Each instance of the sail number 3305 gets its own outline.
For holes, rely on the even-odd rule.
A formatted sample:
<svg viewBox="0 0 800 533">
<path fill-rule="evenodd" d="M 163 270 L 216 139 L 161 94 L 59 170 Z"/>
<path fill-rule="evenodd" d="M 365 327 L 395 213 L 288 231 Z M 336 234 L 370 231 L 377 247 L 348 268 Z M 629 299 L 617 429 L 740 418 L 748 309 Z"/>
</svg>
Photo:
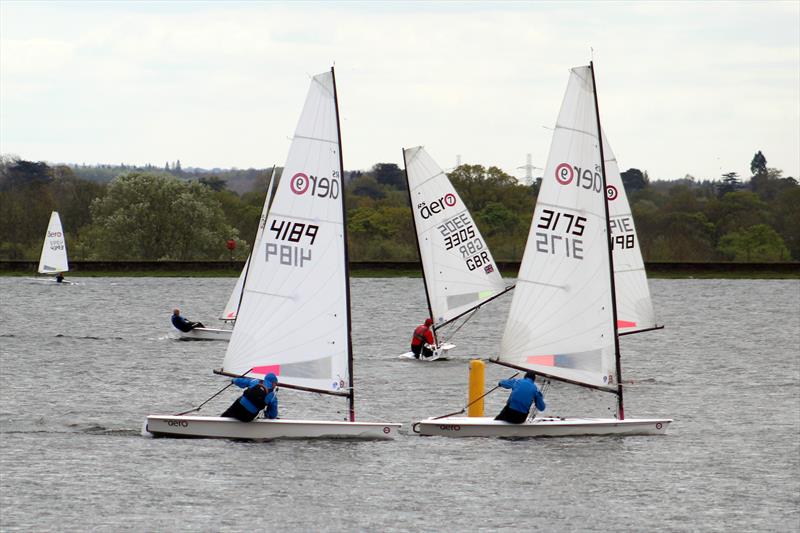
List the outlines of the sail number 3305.
<svg viewBox="0 0 800 533">
<path fill-rule="evenodd" d="M 285 243 L 267 242 L 265 259 L 268 263 L 271 257 L 278 260 L 281 265 L 296 266 L 303 267 L 307 261 L 312 260 L 312 246 L 318 233 L 319 226 L 317 225 L 274 219 L 269 230 L 275 233 L 275 240 L 287 242 Z M 302 246 L 305 242 L 309 247 Z"/>
<path fill-rule="evenodd" d="M 535 231 L 535 243 L 537 252 L 559 255 L 564 255 L 569 258 L 583 260 L 583 240 L 579 237 L 583 236 L 587 219 L 581 216 L 547 209 L 543 209 L 535 226 L 545 231 Z"/>
</svg>

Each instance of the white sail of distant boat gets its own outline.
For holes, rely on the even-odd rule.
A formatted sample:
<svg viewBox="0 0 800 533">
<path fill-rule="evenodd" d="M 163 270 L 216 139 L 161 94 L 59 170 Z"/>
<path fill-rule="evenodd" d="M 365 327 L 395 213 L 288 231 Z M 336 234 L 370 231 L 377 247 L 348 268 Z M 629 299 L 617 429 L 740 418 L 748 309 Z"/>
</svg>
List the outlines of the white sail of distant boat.
<svg viewBox="0 0 800 533">
<path fill-rule="evenodd" d="M 238 309 L 240 304 L 243 286 L 248 271 L 250 260 L 250 254 L 248 257 L 220 317 L 221 320 L 230 321 L 235 320 Z M 266 197 L 259 220 L 256 235 L 253 242 L 252 250 L 257 249 L 266 224 L 267 216 L 272 195 L 276 168 L 273 167 L 267 191 Z"/>
<path fill-rule="evenodd" d="M 510 289 L 503 280 L 492 255 L 469 211 L 447 176 L 422 146 L 403 150 L 407 183 L 430 314 L 434 329 L 440 328 Z"/>
<path fill-rule="evenodd" d="M 235 320 L 241 297 L 245 276 L 249 265 L 250 257 L 249 255 L 241 272 L 220 317 L 220 320 L 231 321 Z"/>
<path fill-rule="evenodd" d="M 617 418 L 604 419 L 539 417 L 522 424 L 512 424 L 483 417 L 450 417 L 424 420 L 417 424 L 423 434 L 458 436 L 540 436 L 628 434 L 656 434 L 665 432 L 670 419 L 625 419 L 623 407 L 613 260 L 609 236 L 610 216 L 605 194 L 613 195 L 607 185 L 596 100 L 593 69 L 592 65 L 572 69 L 552 140 L 551 147 L 498 356 L 493 362 L 569 383 L 617 394 Z"/>
<path fill-rule="evenodd" d="M 266 439 L 285 437 L 306 437 L 393 438 L 401 424 L 355 422 L 354 392 L 344 194 L 338 112 L 334 71 L 314 76 L 295 134 L 284 170 L 266 221 L 265 232 L 253 252 L 236 323 L 220 374 L 261 378 L 268 373 L 277 374 L 280 388 L 298 389 L 348 398 L 348 421 L 278 420 L 259 420 L 247 423 L 219 417 L 152 415 L 147 418 L 147 431 L 158 436 L 191 436 Z"/>
<path fill-rule="evenodd" d="M 640 245 L 631 211 L 617 161 L 604 133 L 603 141 L 607 186 L 608 207 L 612 240 L 617 310 L 617 323 L 620 335 L 623 335 L 660 328 L 656 322 Z"/>
<path fill-rule="evenodd" d="M 69 270 L 65 237 L 58 212 L 53 211 L 50 218 L 43 245 L 38 268 L 38 272 L 42 274 L 56 274 L 66 272 Z"/>
</svg>

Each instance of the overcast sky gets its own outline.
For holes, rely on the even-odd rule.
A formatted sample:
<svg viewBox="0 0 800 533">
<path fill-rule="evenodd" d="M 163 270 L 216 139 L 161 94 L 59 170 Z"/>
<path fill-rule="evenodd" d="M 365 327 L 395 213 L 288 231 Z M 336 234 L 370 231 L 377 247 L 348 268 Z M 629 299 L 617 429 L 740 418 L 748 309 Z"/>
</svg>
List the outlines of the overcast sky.
<svg viewBox="0 0 800 533">
<path fill-rule="evenodd" d="M 369 169 L 375 162 L 402 162 L 401 147 L 423 145 L 444 168 L 455 166 L 458 155 L 464 163 L 495 165 L 521 178 L 527 152 L 535 165 L 543 168 L 570 67 L 589 63 L 593 47 L 602 123 L 622 167 L 646 170 L 652 179 L 677 179 L 688 173 L 705 180 L 732 170 L 747 178 L 752 154 L 762 149 L 770 166 L 800 178 L 800 2 L 509 2 L 87 2 L 22 2 L 4 0 L 0 2 L 0 153 L 49 162 L 156 164 L 180 160 L 183 167 L 266 167 L 284 162 L 311 76 L 336 65 L 345 169 Z"/>
</svg>

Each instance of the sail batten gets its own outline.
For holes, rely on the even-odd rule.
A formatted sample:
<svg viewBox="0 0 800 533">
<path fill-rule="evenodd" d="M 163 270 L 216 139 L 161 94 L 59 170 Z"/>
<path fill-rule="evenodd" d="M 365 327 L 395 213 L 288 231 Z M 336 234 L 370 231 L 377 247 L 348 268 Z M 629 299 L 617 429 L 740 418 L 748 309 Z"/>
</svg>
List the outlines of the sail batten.
<svg viewBox="0 0 800 533">
<path fill-rule="evenodd" d="M 342 204 L 343 186 L 338 129 L 332 72 L 326 72 L 313 78 L 292 142 L 287 160 L 260 238 L 254 247 L 239 314 L 223 364 L 225 371 L 236 374 L 254 368 L 250 375 L 262 375 L 268 371 L 276 373 L 282 383 L 339 392 L 350 388 L 347 276 L 345 268 L 345 246 Z"/>
<path fill-rule="evenodd" d="M 425 282 L 425 288 L 435 328 L 439 328 L 479 306 L 506 290 L 506 286 L 484 239 L 465 205 L 445 173 L 421 146 L 404 150 L 409 195 Z"/>
</svg>

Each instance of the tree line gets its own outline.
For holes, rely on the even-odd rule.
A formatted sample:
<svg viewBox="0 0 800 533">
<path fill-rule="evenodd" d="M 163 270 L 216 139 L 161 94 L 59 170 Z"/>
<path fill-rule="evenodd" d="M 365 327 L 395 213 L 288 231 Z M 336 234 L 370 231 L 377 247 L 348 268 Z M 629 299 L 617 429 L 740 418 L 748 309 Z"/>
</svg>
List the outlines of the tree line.
<svg viewBox="0 0 800 533">
<path fill-rule="evenodd" d="M 71 260 L 214 260 L 246 257 L 255 234 L 271 169 L 218 172 L 182 170 L 178 161 L 163 168 L 88 167 L 53 165 L 4 156 L 0 161 L 0 259 L 37 260 L 51 210 L 60 211 Z M 800 187 L 793 177 L 783 177 L 781 170 L 768 167 L 764 154 L 757 152 L 751 162 L 751 176 L 744 181 L 734 173 L 726 173 L 717 180 L 700 180 L 688 175 L 679 180 L 651 181 L 646 172 L 633 168 L 622 173 L 645 261 L 748 261 L 752 262 L 800 260 Z M 416 261 L 417 249 L 403 170 L 393 163 L 377 163 L 368 171 L 346 172 L 348 233 L 352 261 Z M 462 165 L 447 173 L 471 213 L 497 260 L 520 261 L 525 246 L 539 184 L 524 185 L 495 166 Z M 228 186 L 234 181 L 239 189 L 246 181 L 252 190 L 235 192 Z M 236 243 L 232 252 L 227 245 L 231 239 Z"/>
</svg>

